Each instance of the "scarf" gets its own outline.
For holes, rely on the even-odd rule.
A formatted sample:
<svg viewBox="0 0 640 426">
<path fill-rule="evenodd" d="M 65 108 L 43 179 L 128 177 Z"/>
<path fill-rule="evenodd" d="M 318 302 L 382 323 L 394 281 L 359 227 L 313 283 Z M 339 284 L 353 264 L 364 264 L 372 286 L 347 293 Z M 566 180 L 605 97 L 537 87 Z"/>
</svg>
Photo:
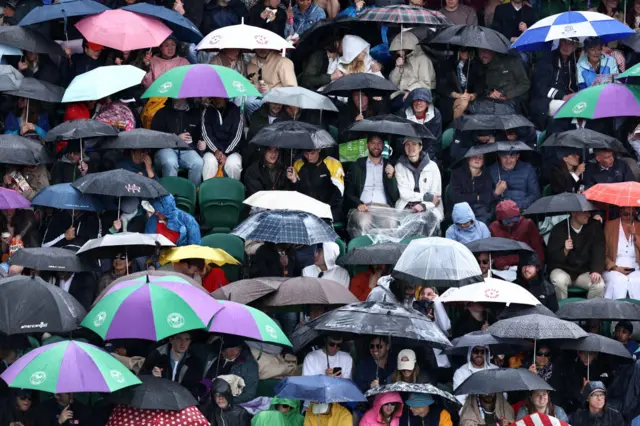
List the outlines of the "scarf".
<svg viewBox="0 0 640 426">
<path fill-rule="evenodd" d="M 536 370 L 538 371 L 538 376 L 547 382 L 551 379 L 553 372 L 553 368 L 552 363 L 548 363 L 544 368 Z"/>
</svg>

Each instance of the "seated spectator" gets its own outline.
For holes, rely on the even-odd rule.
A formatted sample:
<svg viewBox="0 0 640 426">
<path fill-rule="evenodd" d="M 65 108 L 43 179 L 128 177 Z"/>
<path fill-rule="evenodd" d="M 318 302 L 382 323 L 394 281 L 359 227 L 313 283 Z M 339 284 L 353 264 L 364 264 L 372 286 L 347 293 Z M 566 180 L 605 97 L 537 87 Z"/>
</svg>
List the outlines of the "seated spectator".
<svg viewBox="0 0 640 426">
<path fill-rule="evenodd" d="M 477 221 L 471 208 L 467 202 L 454 204 L 452 215 L 453 223 L 446 231 L 446 238 L 465 244 L 483 238 L 488 238 L 491 236 L 487 227 L 483 222 Z"/>
<path fill-rule="evenodd" d="M 536 253 L 541 269 L 544 269 L 545 251 L 544 242 L 534 221 L 530 219 L 520 215 L 520 210 L 514 201 L 510 200 L 505 200 L 498 204 L 496 210 L 496 220 L 490 224 L 489 228 L 492 237 L 498 237 L 510 239 L 522 242 L 528 244 Z M 519 257 L 517 253 L 512 255 L 495 257 L 493 261 L 493 267 L 498 270 L 505 270 L 511 267 L 517 266 L 519 262 Z"/>
<path fill-rule="evenodd" d="M 602 360 L 596 352 L 577 351 L 577 356 L 563 366 L 563 372 L 564 376 L 562 392 L 565 396 L 566 402 L 565 410 L 568 412 L 573 412 L 584 406 L 584 390 L 589 386 L 585 387 L 585 383 L 593 382 L 599 380 L 606 383 L 610 383 L 612 379 L 612 374 L 607 363 Z M 592 332 L 596 330 L 589 330 Z"/>
<path fill-rule="evenodd" d="M 563 382 L 564 378 L 561 366 L 553 360 L 553 353 L 548 342 L 538 341 L 537 345 L 537 349 L 534 355 L 534 361 L 528 368 L 528 370 L 537 375 L 555 389 L 552 395 L 555 402 L 557 404 L 565 400 L 564 396 L 562 394 Z"/>
<path fill-rule="evenodd" d="M 626 162 L 621 160 L 617 159 L 613 151 L 609 150 L 597 150 L 595 155 L 596 163 L 590 163 L 586 166 L 583 179 L 585 190 L 596 184 L 606 183 L 632 182 L 636 180 L 631 170 Z"/>
<path fill-rule="evenodd" d="M 131 65 L 147 72 L 147 68 L 145 65 L 145 59 L 148 63 L 152 56 L 150 50 L 140 50 L 124 51 L 112 50 L 108 55 L 105 61 L 105 65 L 109 66 L 112 65 Z"/>
<path fill-rule="evenodd" d="M 201 245 L 201 236 L 199 226 L 194 217 L 183 211 L 178 209 L 173 196 L 170 194 L 163 197 L 153 200 L 152 205 L 154 211 L 151 217 L 147 221 L 145 229 L 145 233 L 150 234 L 161 234 L 178 246 L 189 245 Z"/>
<path fill-rule="evenodd" d="M 47 113 L 42 111 L 39 102 L 34 100 L 30 100 L 25 98 L 18 98 L 15 110 L 8 113 L 5 119 L 4 128 L 4 134 L 10 134 L 17 135 L 40 141 L 44 140 L 46 133 L 50 130 L 49 119 Z"/>
<path fill-rule="evenodd" d="M 402 417 L 399 424 L 412 426 L 425 425 L 453 426 L 453 424 L 450 413 L 445 409 L 432 405 L 436 402 L 430 394 L 415 393 L 411 393 L 406 403 L 410 410 L 404 410 Z"/>
<path fill-rule="evenodd" d="M 282 414 L 284 421 L 284 426 L 303 426 L 304 420 L 304 416 L 300 412 L 300 407 L 301 405 L 299 400 L 274 397 L 271 401 L 270 411 L 277 411 Z M 269 422 L 270 423 L 265 423 L 261 426 L 271 426 L 274 424 Z M 252 426 L 260 426 L 256 425 L 252 424 Z"/>
<path fill-rule="evenodd" d="M 239 49 L 221 49 L 219 53 L 211 59 L 210 64 L 214 65 L 223 66 L 235 70 L 243 76 L 247 77 L 247 66 L 244 61 L 243 55 Z"/>
<path fill-rule="evenodd" d="M 521 210 L 525 210 L 535 201 L 540 198 L 540 188 L 535 168 L 530 164 L 523 161 L 519 161 L 520 155 L 518 152 L 506 151 L 497 152 L 499 161 L 489 167 L 489 170 L 495 187 L 494 194 L 502 199 L 513 200 Z"/>
<path fill-rule="evenodd" d="M 605 297 L 609 299 L 620 299 L 628 297 L 635 299 L 640 297 L 640 268 L 638 260 L 640 260 L 640 242 L 636 237 L 636 223 L 637 209 L 629 207 L 625 207 L 620 209 L 620 218 L 608 221 L 605 225 L 604 230 L 606 249 L 605 271 L 602 275 L 605 283 Z"/>
<path fill-rule="evenodd" d="M 439 104 L 443 122 L 446 125 L 455 119 L 463 115 L 473 101 L 475 101 L 484 84 L 481 64 L 479 60 L 476 56 L 475 50 L 464 47 L 459 47 L 456 55 L 449 59 L 442 59 L 437 74 L 437 84 L 436 91 L 439 95 Z M 450 0 L 448 1 L 458 3 L 458 0 Z M 463 4 L 458 7 L 468 7 Z"/>
<path fill-rule="evenodd" d="M 358 90 L 354 90 L 348 99 L 345 107 L 343 107 L 338 116 L 338 130 L 342 141 L 347 142 L 344 138 L 343 134 L 355 121 L 359 121 L 366 118 L 369 118 L 386 113 L 386 103 L 377 101 L 373 99 L 363 91 Z"/>
<path fill-rule="evenodd" d="M 286 421 L 283 413 L 278 410 L 269 409 L 271 410 L 260 411 L 252 418 L 250 422 L 251 426 L 303 426 L 304 418 L 300 413 L 294 413 L 300 416 L 300 420 L 293 425 Z M 294 410 L 289 409 L 290 412 Z"/>
<path fill-rule="evenodd" d="M 303 376 L 318 375 L 325 375 L 335 377 L 339 377 L 351 380 L 352 374 L 353 361 L 349 353 L 339 350 L 343 342 L 343 337 L 333 336 L 330 335 L 325 337 L 322 348 L 310 352 L 304 359 L 302 374 Z"/>
<path fill-rule="evenodd" d="M 286 37 L 285 33 L 285 29 L 287 22 L 287 14 L 284 8 L 279 7 L 281 2 L 280 0 L 263 0 L 257 2 L 254 6 L 250 8 L 247 24 L 268 30 L 284 38 Z"/>
<path fill-rule="evenodd" d="M 404 100 L 409 92 L 419 88 L 435 90 L 436 86 L 436 73 L 431 59 L 424 53 L 417 37 L 412 32 L 404 32 L 395 36 L 389 48 L 390 52 L 396 54 L 395 66 L 389 75 L 389 80 L 395 84 L 404 94 Z"/>
<path fill-rule="evenodd" d="M 233 397 L 231 385 L 222 378 L 216 378 L 211 384 L 211 396 L 212 402 L 209 406 L 206 415 L 207 418 L 211 424 L 221 425 L 226 424 L 237 426 L 250 426 L 252 422 L 250 413 L 238 404 L 237 397 Z M 241 397 L 244 393 L 244 389 L 240 395 Z"/>
<path fill-rule="evenodd" d="M 272 50 L 265 50 L 257 49 L 253 58 L 247 66 L 247 77 L 258 89 L 263 95 L 273 88 L 297 86 L 297 80 L 293 63 L 290 59 L 283 57 L 280 52 Z M 269 1 L 275 1 L 279 2 L 281 0 L 266 0 Z M 284 14 L 283 10 L 279 9 Z"/>
<path fill-rule="evenodd" d="M 18 63 L 17 68 L 24 77 L 36 78 L 36 79 L 50 83 L 54 85 L 60 85 L 60 75 L 58 67 L 53 62 L 48 55 L 31 52 L 25 50 L 24 55 Z"/>
<path fill-rule="evenodd" d="M 229 282 L 223 269 L 219 267 L 213 263 L 210 263 L 205 269 L 201 277 L 202 285 L 205 290 L 210 293 L 225 286 L 229 284 Z"/>
<path fill-rule="evenodd" d="M 511 406 L 506 400 L 502 392 L 486 395 L 470 395 L 466 400 L 460 413 L 460 426 L 471 426 L 501 424 L 503 423 L 510 424 L 515 421 L 515 415 Z"/>
<path fill-rule="evenodd" d="M 380 65 L 370 57 L 370 44 L 360 37 L 356 35 L 352 35 L 348 34 L 343 37 L 342 42 L 342 55 L 334 61 L 330 61 L 327 73 L 332 74 L 335 70 L 339 70 L 344 75 L 348 75 L 356 73 L 371 73 L 382 77 L 380 70 Z"/>
<path fill-rule="evenodd" d="M 198 150 L 203 156 L 202 180 L 207 180 L 219 174 L 219 167 L 223 168 L 225 174 L 232 179 L 240 180 L 242 171 L 242 159 L 240 152 L 244 145 L 244 121 L 239 107 L 224 98 L 212 98 L 203 105 L 201 121 L 202 141 L 198 142 Z"/>
<path fill-rule="evenodd" d="M 401 417 L 403 412 L 403 402 L 399 392 L 387 392 L 385 393 L 375 395 L 371 408 L 365 412 L 358 426 L 378 426 L 382 424 L 386 425 L 399 426 Z"/>
<path fill-rule="evenodd" d="M 55 272 L 50 274 L 48 282 L 58 287 L 73 296 L 87 311 L 90 310 L 93 303 L 98 295 L 98 284 L 97 275 L 91 272 L 78 272 L 74 273 L 68 272 Z M 43 274 L 45 278 L 47 277 Z"/>
<path fill-rule="evenodd" d="M 528 252 L 520 256 L 518 267 L 517 276 L 515 283 L 521 286 L 527 290 L 538 299 L 540 303 L 555 313 L 558 309 L 558 305 L 555 288 L 550 282 L 545 279 L 544 274 L 544 270 L 535 252 Z"/>
<path fill-rule="evenodd" d="M 97 68 L 103 65 L 104 60 L 101 60 L 101 54 L 104 49 L 104 46 L 83 39 L 82 45 L 83 49 L 83 54 L 73 54 L 69 47 L 64 48 L 65 52 L 66 58 L 62 58 L 60 62 L 60 77 L 63 84 L 66 87 L 77 75 L 82 74 Z"/>
<path fill-rule="evenodd" d="M 205 271 L 206 265 L 204 259 L 192 258 L 190 259 L 180 259 L 179 261 L 173 262 L 171 266 L 174 271 L 181 274 L 185 275 L 193 279 L 197 282 L 201 282 L 201 276 Z"/>
<path fill-rule="evenodd" d="M 55 161 L 51 170 L 51 184 L 71 183 L 87 174 L 89 170 L 88 158 L 85 154 L 81 153 L 81 140 L 73 140 L 68 142 L 65 152 L 62 157 Z"/>
<path fill-rule="evenodd" d="M 388 383 L 402 382 L 409 383 L 426 383 L 435 384 L 435 380 L 431 376 L 428 371 L 421 370 L 418 364 L 415 352 L 410 349 L 403 349 L 398 353 L 397 360 L 397 369 L 391 374 L 387 380 Z"/>
<path fill-rule="evenodd" d="M 524 32 L 537 21 L 536 13 L 531 5 L 521 0 L 516 0 L 509 3 L 500 5 L 496 7 L 491 25 L 492 28 L 501 33 L 512 43 Z"/>
<path fill-rule="evenodd" d="M 477 13 L 473 8 L 464 4 L 460 4 L 460 0 L 449 0 L 445 2 L 445 6 L 439 10 L 446 17 L 455 25 L 478 25 Z"/>
<path fill-rule="evenodd" d="M 473 155 L 476 155 L 471 149 L 475 147 L 481 147 L 484 145 L 496 142 L 496 138 L 501 139 L 505 139 L 508 137 L 502 133 L 495 130 L 477 130 L 473 131 L 456 131 L 454 134 L 454 139 L 449 149 L 450 160 L 454 164 L 464 158 L 468 158 Z"/>
<path fill-rule="evenodd" d="M 606 386 L 600 381 L 589 381 L 586 384 L 582 393 L 583 399 L 587 403 L 587 407 L 578 409 L 571 417 L 571 423 L 575 425 L 586 426 L 595 426 L 599 424 L 608 425 L 617 425 L 624 424 L 624 419 L 620 413 L 616 410 L 606 406 Z"/>
<path fill-rule="evenodd" d="M 614 334 L 614 338 L 625 346 L 631 355 L 633 356 L 640 347 L 637 341 L 630 338 L 633 333 L 633 326 L 631 322 L 627 320 L 621 320 L 616 324 Z"/>
<path fill-rule="evenodd" d="M 275 190 L 288 190 L 292 189 L 292 185 L 286 176 L 286 168 L 280 154 L 279 147 L 261 147 L 262 155 L 260 160 L 254 162 L 246 169 L 243 180 L 246 190 L 246 198 L 260 191 Z"/>
<path fill-rule="evenodd" d="M 34 408 L 38 405 L 33 403 L 33 391 L 26 389 L 11 389 L 7 398 L 6 398 L 4 406 L 0 406 L 0 421 L 7 425 L 15 425 L 19 423 L 23 425 L 32 425 L 36 416 L 36 409 Z"/>
<path fill-rule="evenodd" d="M 291 277 L 295 276 L 296 266 L 295 246 L 288 244 L 276 244 L 269 242 L 265 242 L 256 252 L 251 263 L 251 278 L 270 277 Z"/>
<path fill-rule="evenodd" d="M 38 192 L 49 185 L 49 174 L 45 165 L 39 165 L 37 166 L 7 166 L 4 172 L 3 181 L 3 187 L 14 190 L 18 192 L 30 201 L 35 197 Z"/>
<path fill-rule="evenodd" d="M 353 426 L 353 416 L 349 410 L 338 403 L 318 403 L 312 402 L 307 410 L 306 409 L 304 420 L 304 426 L 315 426 L 319 425 L 326 426 Z"/>
<path fill-rule="evenodd" d="M 141 174 L 151 179 L 158 179 L 153 168 L 153 161 L 151 156 L 149 150 L 125 150 L 123 157 L 116 163 L 116 168 L 126 170 L 134 173 Z"/>
<path fill-rule="evenodd" d="M 577 81 L 579 90 L 595 85 L 613 82 L 611 81 L 600 81 L 599 76 L 615 75 L 619 73 L 618 67 L 615 60 L 610 56 L 602 53 L 602 43 L 598 37 L 589 37 L 583 41 L 583 48 L 584 54 L 578 59 L 577 66 Z"/>
<path fill-rule="evenodd" d="M 476 253 L 475 256 L 484 278 L 488 278 L 488 274 L 491 267 L 490 262 L 490 256 L 488 252 L 484 252 L 480 253 Z"/>
<path fill-rule="evenodd" d="M 53 216 L 49 222 L 44 232 L 42 243 L 42 247 L 63 247 L 70 245 L 80 247 L 90 239 L 100 238 L 101 230 L 100 220 L 95 212 L 79 210 L 59 210 Z"/>
<path fill-rule="evenodd" d="M 387 338 L 375 336 L 370 339 L 369 348 L 369 356 L 361 360 L 358 364 L 354 379 L 354 381 L 363 393 L 374 387 L 389 384 L 389 379 L 396 368 L 396 357 L 389 355 L 390 346 Z"/>
<path fill-rule="evenodd" d="M 361 301 L 366 301 L 372 289 L 376 287 L 378 281 L 381 277 L 390 273 L 389 269 L 389 265 L 369 265 L 366 270 L 355 275 L 351 280 L 349 290 Z"/>
<path fill-rule="evenodd" d="M 484 83 L 484 87 L 480 95 L 495 102 L 506 103 L 518 112 L 521 108 L 521 104 L 526 100 L 530 87 L 530 82 L 521 59 L 517 56 L 503 55 L 484 49 L 479 49 L 478 54 L 479 58 L 483 65 Z M 505 7 L 514 8 L 509 4 L 504 4 Z"/>
<path fill-rule="evenodd" d="M 189 65 L 189 62 L 184 58 L 177 55 L 177 40 L 175 36 L 171 35 L 159 45 L 160 54 L 149 58 L 145 56 L 145 63 L 148 67 L 148 71 L 142 81 L 142 85 L 147 88 L 160 76 L 166 72 L 174 68 L 185 65 Z"/>
<path fill-rule="evenodd" d="M 272 103 L 268 102 L 263 105 L 251 115 L 251 123 L 249 128 L 248 139 L 251 139 L 264 127 L 271 124 L 279 118 L 283 108 L 283 104 Z"/>
<path fill-rule="evenodd" d="M 293 19 L 292 25 L 287 25 L 285 29 L 285 37 L 287 38 L 291 37 L 295 40 L 299 38 L 303 33 L 320 21 L 326 19 L 326 13 L 322 8 L 310 0 L 299 0 L 293 7 L 289 6 L 287 13 L 288 20 Z"/>
<path fill-rule="evenodd" d="M 132 264 L 132 259 L 128 259 L 128 256 L 124 253 L 119 253 L 114 256 L 112 260 L 111 269 L 105 274 L 101 277 L 98 284 L 97 293 L 99 295 L 114 281 L 128 274 Z"/>
<path fill-rule="evenodd" d="M 407 108 L 399 114 L 410 121 L 423 125 L 436 139 L 427 139 L 423 140 L 423 149 L 429 154 L 430 158 L 435 159 L 440 149 L 440 141 L 442 134 L 442 118 L 438 109 L 433 104 L 432 92 L 428 89 L 422 89 L 418 88 L 410 92 L 406 101 Z"/>
<path fill-rule="evenodd" d="M 524 405 L 519 410 L 516 417 L 516 421 L 532 414 L 539 413 L 554 417 L 563 422 L 569 423 L 568 416 L 562 408 L 556 405 L 551 402 L 550 392 L 546 390 L 536 390 L 530 392 Z"/>
<path fill-rule="evenodd" d="M 343 76 L 342 71 L 336 69 L 331 73 L 327 72 L 329 67 L 330 61 L 342 54 L 341 44 L 341 40 L 333 37 L 326 41 L 325 45 L 311 53 L 302 64 L 302 72 L 299 76 L 300 82 L 300 86 L 312 90 L 316 90 Z"/>
<path fill-rule="evenodd" d="M 591 219 L 591 212 L 575 212 L 570 214 L 570 218 L 555 225 L 551 232 L 548 243 L 548 267 L 551 272 L 550 277 L 552 283 L 556 289 L 556 294 L 559 301 L 568 297 L 568 287 L 572 285 L 580 287 L 588 291 L 587 298 L 602 297 L 604 293 L 604 282 L 601 275 L 605 266 L 605 247 L 604 234 L 600 223 Z"/>
<path fill-rule="evenodd" d="M 585 164 L 581 161 L 579 150 L 574 148 L 560 148 L 557 152 L 559 160 L 552 168 L 550 182 L 551 191 L 554 195 L 566 192 L 578 193 L 583 186 L 583 182 L 582 178 L 585 171 Z"/>
<path fill-rule="evenodd" d="M 335 264 L 340 252 L 338 244 L 334 242 L 325 242 L 316 249 L 314 257 L 314 264 L 306 267 L 302 271 L 302 276 L 327 279 L 334 281 L 348 288 L 349 286 L 349 273 L 342 267 Z"/>
<path fill-rule="evenodd" d="M 467 303 L 463 311 L 453 325 L 452 333 L 452 337 L 458 337 L 474 331 L 485 331 L 495 320 L 495 318 L 491 312 L 485 309 L 485 307 L 480 303 Z"/>
<path fill-rule="evenodd" d="M 126 92 L 121 92 L 119 93 L 105 98 L 101 104 L 100 109 L 95 118 L 95 120 L 100 121 L 106 124 L 112 125 L 121 131 L 129 131 L 136 128 L 136 118 L 131 108 L 135 108 L 135 99 L 127 98 L 130 95 Z"/>
<path fill-rule="evenodd" d="M 248 22 L 248 12 L 247 7 L 242 0 L 217 0 L 205 4 L 204 16 L 202 16 L 202 25 L 201 27 L 203 34 L 207 34 L 218 29 L 233 25 L 237 25 L 241 23 L 243 18 Z M 194 20 L 191 21 L 197 25 Z"/>
<path fill-rule="evenodd" d="M 256 396 L 257 389 L 259 378 L 259 367 L 250 350 L 242 338 L 231 336 L 227 336 L 223 338 L 221 346 L 221 360 L 217 359 L 218 353 L 215 354 L 216 359 L 211 363 L 207 363 L 208 369 L 205 374 L 206 378 L 214 378 L 225 375 L 234 375 L 242 378 L 245 382 L 245 386 L 241 394 L 234 398 L 235 404 L 241 404 L 253 400 Z"/>
<path fill-rule="evenodd" d="M 473 155 L 466 159 L 467 165 L 462 165 L 451 172 L 449 192 L 449 197 L 454 204 L 465 202 L 470 205 L 477 220 L 488 224 L 492 215 L 493 205 L 496 200 L 493 188 L 493 182 L 490 174 L 484 167 L 484 155 Z"/>
<path fill-rule="evenodd" d="M 40 402 L 37 406 L 35 418 L 33 425 L 55 425 L 76 424 L 80 425 L 91 424 L 94 417 L 91 409 L 75 399 L 73 393 L 56 393 L 53 397 Z"/>
<path fill-rule="evenodd" d="M 467 362 L 456 370 L 453 376 L 453 388 L 456 388 L 469 377 L 476 372 L 488 369 L 494 369 L 498 367 L 490 362 L 491 353 L 488 346 L 477 346 L 473 347 L 469 347 L 467 355 Z M 466 406 L 468 395 L 456 395 L 456 399 L 462 404 Z"/>
</svg>

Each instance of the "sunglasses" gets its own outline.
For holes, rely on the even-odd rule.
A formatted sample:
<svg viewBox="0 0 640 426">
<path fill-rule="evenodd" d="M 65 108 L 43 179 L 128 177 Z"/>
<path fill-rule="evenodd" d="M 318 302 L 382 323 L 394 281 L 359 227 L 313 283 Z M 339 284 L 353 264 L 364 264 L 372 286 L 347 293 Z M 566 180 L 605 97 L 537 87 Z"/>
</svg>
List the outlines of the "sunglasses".
<svg viewBox="0 0 640 426">
<path fill-rule="evenodd" d="M 25 400 L 32 400 L 32 397 L 30 396 L 18 396 L 18 399 Z"/>
<path fill-rule="evenodd" d="M 381 349 L 383 345 L 381 344 L 370 344 L 370 349 Z"/>
<path fill-rule="evenodd" d="M 481 264 L 485 265 L 490 263 L 489 259 L 484 259 L 477 261 Z"/>
<path fill-rule="evenodd" d="M 548 358 L 552 355 L 551 354 L 550 352 L 538 352 L 537 351 L 536 356 L 540 357 L 544 357 Z"/>
<path fill-rule="evenodd" d="M 474 354 L 485 354 L 485 349 L 473 349 L 472 352 Z"/>
<path fill-rule="evenodd" d="M 331 341 L 327 342 L 327 344 L 329 347 L 337 347 L 341 345 L 342 343 L 343 342 L 338 342 Z"/>
</svg>

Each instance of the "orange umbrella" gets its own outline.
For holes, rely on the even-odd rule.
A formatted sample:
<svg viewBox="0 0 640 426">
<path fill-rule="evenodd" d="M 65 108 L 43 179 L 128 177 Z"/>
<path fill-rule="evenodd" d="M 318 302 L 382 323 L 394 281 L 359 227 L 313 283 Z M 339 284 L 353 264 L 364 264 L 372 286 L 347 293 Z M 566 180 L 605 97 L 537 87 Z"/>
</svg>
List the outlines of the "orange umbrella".
<svg viewBox="0 0 640 426">
<path fill-rule="evenodd" d="M 630 181 L 632 182 L 611 183 L 605 184 L 597 184 L 590 188 L 583 193 L 588 200 L 615 205 L 621 207 L 640 207 L 640 183 Z"/>
</svg>

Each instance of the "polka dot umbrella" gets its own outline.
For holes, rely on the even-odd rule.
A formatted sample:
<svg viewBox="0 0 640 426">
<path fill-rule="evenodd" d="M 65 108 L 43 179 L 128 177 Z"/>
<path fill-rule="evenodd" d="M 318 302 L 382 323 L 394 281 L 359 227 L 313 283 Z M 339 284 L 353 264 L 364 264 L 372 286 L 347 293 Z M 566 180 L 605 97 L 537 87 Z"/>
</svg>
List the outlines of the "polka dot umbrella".
<svg viewBox="0 0 640 426">
<path fill-rule="evenodd" d="M 194 406 L 177 411 L 150 409 L 142 409 L 119 405 L 114 408 L 108 421 L 106 426 L 145 426 L 149 425 L 166 426 L 178 425 L 183 426 L 209 426 L 210 424 L 201 412 Z"/>
</svg>

